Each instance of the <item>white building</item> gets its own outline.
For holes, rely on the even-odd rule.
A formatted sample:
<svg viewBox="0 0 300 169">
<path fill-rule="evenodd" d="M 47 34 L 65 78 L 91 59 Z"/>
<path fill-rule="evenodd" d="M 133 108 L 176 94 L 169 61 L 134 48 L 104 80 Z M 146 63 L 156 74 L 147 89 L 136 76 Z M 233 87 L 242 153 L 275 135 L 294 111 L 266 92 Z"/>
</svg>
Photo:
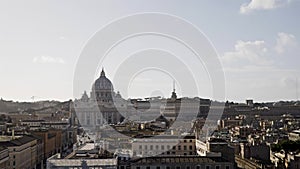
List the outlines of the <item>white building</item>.
<svg viewBox="0 0 300 169">
<path fill-rule="evenodd" d="M 57 154 L 47 159 L 47 165 L 46 169 L 84 169 L 88 168 L 99 169 L 117 169 L 117 159 L 61 159 L 59 154 Z"/>
<path fill-rule="evenodd" d="M 178 137 L 180 136 L 168 135 L 165 135 L 161 136 L 156 136 L 147 138 L 135 139 L 132 142 L 132 151 L 134 156 L 145 157 L 149 156 L 162 155 L 166 156 L 177 155 L 196 155 L 195 138 L 194 136 L 186 136 L 183 138 Z"/>
</svg>

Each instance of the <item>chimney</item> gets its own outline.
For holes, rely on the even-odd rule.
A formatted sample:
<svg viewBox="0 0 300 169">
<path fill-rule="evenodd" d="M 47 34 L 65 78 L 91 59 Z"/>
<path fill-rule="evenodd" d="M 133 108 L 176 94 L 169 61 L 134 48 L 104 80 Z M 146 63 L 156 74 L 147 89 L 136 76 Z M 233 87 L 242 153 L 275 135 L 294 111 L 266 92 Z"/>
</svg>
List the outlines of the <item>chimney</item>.
<svg viewBox="0 0 300 169">
<path fill-rule="evenodd" d="M 14 129 L 12 129 L 12 140 L 16 139 L 15 138 Z"/>
</svg>

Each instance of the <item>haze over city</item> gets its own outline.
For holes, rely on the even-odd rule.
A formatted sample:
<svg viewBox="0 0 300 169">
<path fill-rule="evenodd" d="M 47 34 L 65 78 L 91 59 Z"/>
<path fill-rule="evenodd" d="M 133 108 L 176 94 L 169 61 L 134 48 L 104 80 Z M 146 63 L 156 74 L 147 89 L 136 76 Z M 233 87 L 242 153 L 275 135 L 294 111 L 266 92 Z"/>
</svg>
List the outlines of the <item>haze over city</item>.
<svg viewBox="0 0 300 169">
<path fill-rule="evenodd" d="M 138 13 L 149 12 L 164 13 L 180 17 L 195 25 L 204 33 L 214 46 L 219 55 L 225 75 L 226 91 L 225 100 L 242 101 L 249 98 L 259 101 L 297 100 L 297 79 L 299 79 L 299 51 L 299 41 L 300 33 L 298 17 L 300 4 L 299 0 L 279 0 L 261 1 L 257 0 L 199 1 L 105 1 L 81 1 L 63 2 L 54 0 L 42 2 L 38 1 L 2 1 L 0 7 L 0 16 L 1 20 L 0 35 L 1 39 L 0 43 L 1 97 L 6 100 L 31 101 L 34 95 L 36 100 L 66 100 L 81 97 L 79 93 L 73 94 L 73 78 L 77 60 L 86 43 L 96 32 L 109 23 L 121 17 Z M 133 79 L 133 84 L 125 95 L 132 98 L 141 98 L 160 95 L 164 97 L 169 97 L 173 87 L 173 79 L 157 72 L 147 72 Z M 189 54 L 185 54 L 183 48 L 171 42 L 147 36 L 126 41 L 109 54 L 113 56 L 127 55 L 139 49 L 147 47 L 160 47 L 180 54 L 183 59 L 189 59 Z M 209 77 L 204 70 L 197 75 L 201 84 L 200 97 L 213 99 Z M 109 60 L 106 64 L 98 66 L 105 68 L 106 74 L 112 80 L 117 69 L 116 60 Z M 182 93 L 178 92 L 179 97 L 196 95 Z M 95 80 L 100 74 L 100 69 L 95 74 Z M 115 90 L 118 90 L 118 83 L 114 82 Z M 90 91 L 92 86 L 86 86 L 85 90 Z M 119 90 L 124 95 L 125 91 Z"/>
</svg>

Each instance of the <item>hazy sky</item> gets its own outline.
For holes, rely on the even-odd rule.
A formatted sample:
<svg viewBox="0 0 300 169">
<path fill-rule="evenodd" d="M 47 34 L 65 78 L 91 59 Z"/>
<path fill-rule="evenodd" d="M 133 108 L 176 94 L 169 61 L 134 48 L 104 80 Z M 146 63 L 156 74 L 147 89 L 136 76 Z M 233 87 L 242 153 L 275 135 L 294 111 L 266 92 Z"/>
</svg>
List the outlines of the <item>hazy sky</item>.
<svg viewBox="0 0 300 169">
<path fill-rule="evenodd" d="M 90 38 L 105 25 L 114 20 L 127 15 L 144 12 L 160 12 L 175 15 L 185 19 L 197 26 L 210 40 L 216 49 L 222 62 L 226 81 L 226 99 L 236 101 L 242 101 L 248 98 L 258 101 L 297 100 L 297 77 L 300 91 L 300 43 L 300 0 L 209 0 L 197 1 L 153 0 L 149 1 L 143 0 L 120 1 L 109 0 L 105 1 L 95 0 L 88 1 L 84 0 L 76 0 L 68 1 L 56 0 L 42 1 L 25 0 L 27 1 L 1 0 L 0 5 L 0 66 L 1 80 L 0 97 L 5 99 L 22 100 L 30 100 L 31 96 L 36 96 L 36 100 L 51 99 L 66 100 L 74 97 L 73 92 L 73 77 L 77 60 L 84 46 Z M 172 90 L 172 79 L 155 73 L 150 74 L 145 73 L 136 79 L 136 83 L 132 85 L 130 91 L 126 94 L 130 97 L 145 97 L 151 95 L 162 95 L 169 98 Z M 118 65 L 110 64 L 104 65 L 108 77 L 113 79 L 112 75 Z M 201 96 L 210 98 L 209 83 L 203 82 L 204 88 Z M 147 36 L 142 40 L 135 40 L 132 44 L 147 41 Z M 115 89 L 118 90 L 118 84 L 115 84 Z M 115 51 L 118 55 L 123 53 Z M 205 77 L 202 81 L 208 81 Z M 91 88 L 87 88 L 88 93 Z"/>
</svg>

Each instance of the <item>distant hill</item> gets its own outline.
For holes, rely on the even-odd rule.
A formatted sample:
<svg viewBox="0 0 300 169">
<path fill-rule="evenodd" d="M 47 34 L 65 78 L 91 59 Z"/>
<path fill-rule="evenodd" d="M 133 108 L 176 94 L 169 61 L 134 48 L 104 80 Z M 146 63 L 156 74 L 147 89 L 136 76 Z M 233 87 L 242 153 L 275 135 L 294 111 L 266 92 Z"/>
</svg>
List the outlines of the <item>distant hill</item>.
<svg viewBox="0 0 300 169">
<path fill-rule="evenodd" d="M 65 109 L 65 110 L 69 109 L 69 105 L 70 101 L 63 102 L 55 101 L 46 101 L 28 102 L 20 102 L 8 101 L 1 99 L 0 102 L 0 112 L 4 113 L 19 112 L 26 112 L 43 111 L 47 111 L 47 109 Z"/>
</svg>

